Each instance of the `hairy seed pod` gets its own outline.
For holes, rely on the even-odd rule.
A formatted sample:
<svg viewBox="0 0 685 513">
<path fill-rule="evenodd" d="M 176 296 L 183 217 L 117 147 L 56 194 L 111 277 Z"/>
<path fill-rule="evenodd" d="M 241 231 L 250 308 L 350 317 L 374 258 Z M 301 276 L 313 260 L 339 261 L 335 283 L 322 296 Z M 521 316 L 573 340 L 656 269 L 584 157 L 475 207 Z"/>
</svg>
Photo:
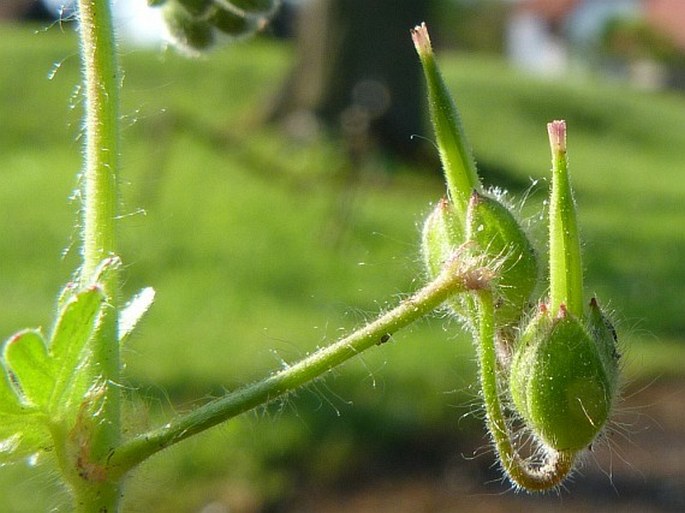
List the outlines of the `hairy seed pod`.
<svg viewBox="0 0 685 513">
<path fill-rule="evenodd" d="M 474 191 L 471 196 L 467 212 L 466 229 L 466 240 L 476 242 L 478 252 L 482 252 L 490 262 L 496 262 L 496 270 L 494 284 L 495 300 L 495 319 L 498 327 L 517 325 L 523 312 L 527 311 L 529 302 L 538 278 L 538 264 L 534 249 L 526 234 L 510 210 L 497 200 Z"/>
<path fill-rule="evenodd" d="M 458 247 L 462 245 L 465 239 L 463 227 L 452 204 L 447 198 L 442 198 L 425 220 L 422 233 L 422 254 L 426 268 L 431 278 L 438 276 L 446 263 L 454 254 Z"/>
<path fill-rule="evenodd" d="M 617 388 L 618 364 L 618 354 L 613 330 L 600 311 L 596 301 L 592 301 L 586 323 L 576 318 L 562 306 L 556 316 L 552 315 L 545 306 L 541 307 L 522 335 L 514 354 L 510 377 L 510 390 L 514 405 L 532 433 L 548 446 L 556 450 L 581 450 L 591 444 L 601 431 L 611 412 Z"/>
<path fill-rule="evenodd" d="M 422 255 L 425 267 L 430 278 L 435 279 L 443 270 L 446 265 L 454 258 L 469 258 L 468 254 L 463 250 L 462 246 L 465 240 L 464 226 L 455 209 L 454 205 L 446 198 L 442 198 L 425 220 L 422 232 Z M 459 294 L 450 298 L 447 303 L 451 311 L 464 322 L 471 327 L 475 327 L 475 307 L 472 299 L 469 295 Z"/>
<path fill-rule="evenodd" d="M 530 297 L 537 282 L 538 274 L 537 258 L 528 238 L 509 209 L 495 199 L 473 191 L 468 207 L 465 222 L 460 218 L 455 206 L 447 199 L 441 200 L 425 221 L 422 237 L 422 252 L 425 265 L 431 278 L 435 278 L 442 270 L 445 264 L 459 252 L 458 258 L 476 259 L 493 270 L 493 284 L 495 294 L 496 322 L 499 329 L 515 326 L 528 308 Z M 448 303 L 453 312 L 472 326 L 476 324 L 475 312 L 472 297 L 454 297 Z"/>
</svg>

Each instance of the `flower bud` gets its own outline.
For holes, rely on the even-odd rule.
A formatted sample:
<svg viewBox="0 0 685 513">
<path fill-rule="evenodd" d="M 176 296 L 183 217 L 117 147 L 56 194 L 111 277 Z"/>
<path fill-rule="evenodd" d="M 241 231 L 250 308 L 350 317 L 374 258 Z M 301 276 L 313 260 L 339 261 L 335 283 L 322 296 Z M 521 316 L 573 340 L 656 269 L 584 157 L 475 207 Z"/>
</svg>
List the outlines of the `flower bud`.
<svg viewBox="0 0 685 513">
<path fill-rule="evenodd" d="M 618 356 L 614 332 L 594 300 L 590 304 L 589 314 L 584 322 L 569 313 L 563 305 L 554 317 L 543 304 L 522 335 L 515 350 L 510 377 L 510 390 L 514 405 L 532 433 L 546 445 L 558 451 L 581 450 L 591 444 L 601 431 L 610 414 L 617 388 Z"/>
</svg>

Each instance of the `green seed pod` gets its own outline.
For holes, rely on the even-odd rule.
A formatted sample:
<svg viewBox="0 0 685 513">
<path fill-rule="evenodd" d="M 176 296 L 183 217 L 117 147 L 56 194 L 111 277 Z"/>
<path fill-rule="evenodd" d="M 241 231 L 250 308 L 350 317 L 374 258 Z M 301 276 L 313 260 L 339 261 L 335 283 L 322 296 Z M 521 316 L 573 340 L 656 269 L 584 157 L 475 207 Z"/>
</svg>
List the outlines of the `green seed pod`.
<svg viewBox="0 0 685 513">
<path fill-rule="evenodd" d="M 464 243 L 469 242 L 462 250 L 461 257 L 479 259 L 494 270 L 494 284 L 496 300 L 496 323 L 499 328 L 514 326 L 518 323 L 523 312 L 527 310 L 530 296 L 536 284 L 538 276 L 537 260 L 530 241 L 510 211 L 498 201 L 473 191 L 467 211 L 465 224 L 461 219 L 453 204 L 444 198 L 430 214 L 424 224 L 422 246 L 423 259 L 430 277 L 435 278 Z M 475 323 L 472 299 L 457 298 L 448 302 L 454 313 Z"/>
<path fill-rule="evenodd" d="M 447 263 L 456 255 L 465 240 L 463 224 L 454 206 L 447 198 L 442 198 L 426 219 L 422 233 L 422 253 L 424 264 L 431 279 L 435 279 L 442 271 Z M 466 295 L 456 295 L 449 299 L 447 303 L 452 312 L 464 321 L 470 324 L 475 321 L 475 311 L 472 299 Z M 464 252 L 463 256 L 468 258 L 468 253 Z"/>
<path fill-rule="evenodd" d="M 532 433 L 548 446 L 558 451 L 581 450 L 590 445 L 601 431 L 610 414 L 617 389 L 618 361 L 613 330 L 599 310 L 594 300 L 590 305 L 590 312 L 587 325 L 561 307 L 556 317 L 552 317 L 546 306 L 542 306 L 523 334 L 516 348 L 510 374 L 510 390 L 514 405 Z"/>
<path fill-rule="evenodd" d="M 457 249 L 465 240 L 463 227 L 453 206 L 447 198 L 442 198 L 426 219 L 423 227 L 422 238 L 422 254 L 425 265 L 431 278 L 435 278 L 439 275 L 448 259 L 452 257 Z"/>
<path fill-rule="evenodd" d="M 214 42 L 213 30 L 210 24 L 200 19 L 195 18 L 181 6 L 174 2 L 168 2 L 164 8 L 164 17 L 170 34 L 176 43 L 191 50 L 200 51 L 208 49 Z"/>
<path fill-rule="evenodd" d="M 512 326 L 518 323 L 523 312 L 527 311 L 531 295 L 536 285 L 538 277 L 538 265 L 534 250 L 527 236 L 509 209 L 497 200 L 474 191 L 469 202 L 466 224 L 466 239 L 475 242 L 479 250 L 486 255 L 488 261 L 497 262 L 494 285 L 495 291 L 495 319 L 498 326 Z"/>
</svg>

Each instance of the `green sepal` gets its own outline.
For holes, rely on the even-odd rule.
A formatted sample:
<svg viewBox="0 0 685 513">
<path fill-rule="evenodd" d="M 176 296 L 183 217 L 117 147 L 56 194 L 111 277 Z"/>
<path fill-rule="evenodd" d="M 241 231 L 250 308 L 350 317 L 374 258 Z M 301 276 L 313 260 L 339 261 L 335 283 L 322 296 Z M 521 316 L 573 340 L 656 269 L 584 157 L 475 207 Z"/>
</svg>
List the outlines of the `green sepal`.
<svg viewBox="0 0 685 513">
<path fill-rule="evenodd" d="M 600 358 L 602 359 L 612 391 L 616 393 L 618 386 L 620 367 L 619 363 L 620 355 L 618 345 L 618 338 L 614 327 L 609 319 L 602 311 L 596 299 L 592 298 L 589 306 L 588 323 L 588 327 L 596 342 Z"/>
<path fill-rule="evenodd" d="M 615 369 L 607 368 L 599 346 L 604 342 L 595 338 L 595 334 L 583 322 L 562 308 L 554 318 L 544 305 L 524 332 L 515 350 L 510 377 L 510 391 L 514 405 L 530 430 L 541 442 L 556 450 L 581 450 L 589 446 L 602 430 L 611 412 L 616 390 Z"/>
<path fill-rule="evenodd" d="M 495 320 L 498 327 L 516 325 L 524 312 L 528 311 L 530 299 L 538 279 L 538 263 L 532 244 L 519 223 L 509 209 L 496 199 L 481 194 L 474 190 L 471 196 L 467 212 L 466 233 L 466 240 L 476 243 L 477 249 L 485 255 L 488 262 L 492 262 L 497 270 L 494 281 L 495 303 Z"/>
<path fill-rule="evenodd" d="M 54 381 L 53 368 L 49 359 L 46 344 L 42 335 L 38 330 L 24 330 L 13 336 L 6 344 L 3 351 L 3 358 L 6 366 L 17 383 L 22 397 L 26 404 L 46 411 L 54 388 Z"/>
<path fill-rule="evenodd" d="M 52 362 L 55 384 L 50 403 L 51 407 L 62 410 L 70 407 L 70 398 L 82 395 L 89 385 L 88 380 L 90 376 L 87 345 L 97 326 L 101 307 L 105 299 L 102 289 L 96 284 L 81 291 L 73 296 L 60 311 L 57 321 L 50 337 L 49 352 Z"/>
</svg>

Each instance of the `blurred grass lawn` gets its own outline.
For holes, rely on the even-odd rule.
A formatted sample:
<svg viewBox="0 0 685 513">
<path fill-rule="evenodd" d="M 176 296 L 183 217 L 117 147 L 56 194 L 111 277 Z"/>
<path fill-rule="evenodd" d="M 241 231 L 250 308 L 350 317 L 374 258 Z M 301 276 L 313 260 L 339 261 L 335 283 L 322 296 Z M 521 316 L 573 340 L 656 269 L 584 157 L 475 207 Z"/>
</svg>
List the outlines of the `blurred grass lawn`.
<svg viewBox="0 0 685 513">
<path fill-rule="evenodd" d="M 159 298 L 139 333 L 125 349 L 128 383 L 141 400 L 130 416 L 141 425 L 197 399 L 257 378 L 304 355 L 389 306 L 422 283 L 417 244 L 420 222 L 444 188 L 433 169 L 410 169 L 382 160 L 361 171 L 353 187 L 340 178 L 345 156 L 332 142 L 296 143 L 257 123 L 288 69 L 292 57 L 288 46 L 255 40 L 197 60 L 124 49 L 124 157 L 121 235 L 127 294 L 152 284 Z M 682 150 L 685 146 L 685 98 L 674 94 L 650 94 L 579 80 L 563 84 L 539 81 L 512 72 L 496 60 L 444 54 L 441 61 L 484 171 L 502 170 L 522 194 L 532 179 L 545 179 L 550 168 L 545 122 L 562 117 L 568 120 L 570 158 L 584 237 L 588 289 L 615 309 L 630 379 L 682 374 L 685 369 L 685 265 L 685 180 Z M 285 495 L 302 477 L 325 482 L 412 447 L 418 437 L 440 450 L 474 402 L 474 364 L 470 341 L 446 320 L 436 317 L 412 328 L 301 393 L 258 414 L 250 414 L 154 458 L 131 480 L 130 511 L 194 511 L 213 496 L 244 508 Z M 56 293 L 78 263 L 77 203 L 68 199 L 75 187 L 80 161 L 77 42 L 70 28 L 41 31 L 0 26 L 0 235 L 0 332 L 4 337 L 23 327 L 48 324 Z M 35 483 L 51 483 L 51 478 L 28 477 L 27 469 L 17 466 L 0 471 L 0 497 L 11 497 L 8 511 L 44 511 L 56 500 L 54 485 L 37 494 Z M 541 206 L 545 185 L 534 186 L 525 213 Z M 465 424 L 483 435 L 478 420 Z M 51 81 L 47 77 L 56 62 L 61 64 Z"/>
</svg>

